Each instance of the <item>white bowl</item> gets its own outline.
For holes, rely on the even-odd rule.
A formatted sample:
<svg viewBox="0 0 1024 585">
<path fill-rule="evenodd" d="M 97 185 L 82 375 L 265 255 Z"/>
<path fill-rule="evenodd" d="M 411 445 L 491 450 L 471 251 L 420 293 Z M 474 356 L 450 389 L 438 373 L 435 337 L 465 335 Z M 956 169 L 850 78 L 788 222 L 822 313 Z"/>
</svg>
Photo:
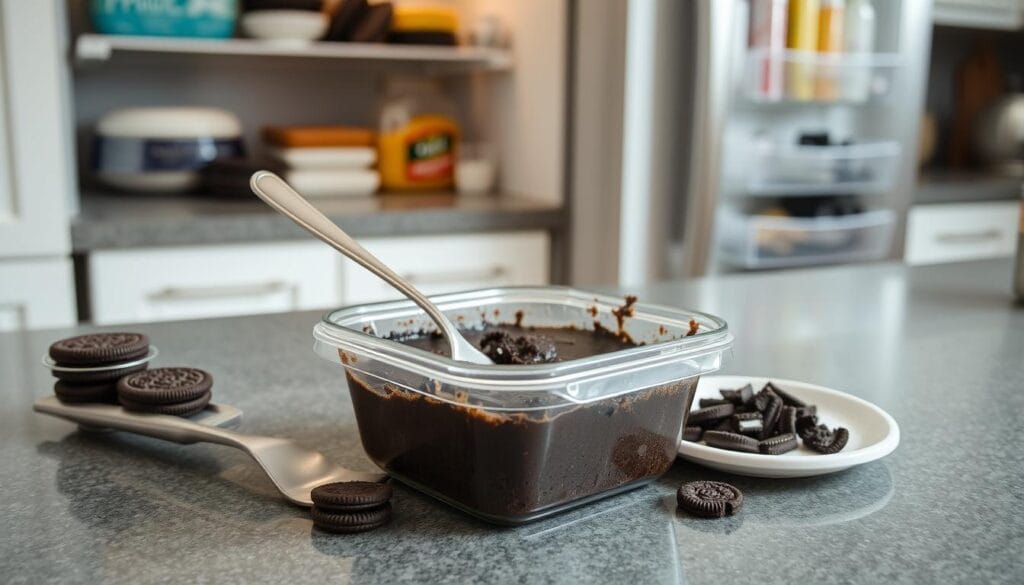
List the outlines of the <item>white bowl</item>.
<svg viewBox="0 0 1024 585">
<path fill-rule="evenodd" d="M 694 398 L 694 405 L 702 398 L 722 398 L 718 390 L 739 388 L 749 383 L 757 392 L 769 381 L 806 403 L 816 405 L 819 421 L 833 428 L 841 426 L 849 430 L 849 439 L 846 447 L 838 453 L 825 455 L 817 453 L 803 446 L 782 455 L 766 455 L 731 451 L 708 446 L 701 442 L 682 441 L 679 448 L 679 457 L 716 469 L 740 475 L 770 478 L 806 477 L 836 472 L 882 458 L 892 452 L 899 444 L 900 434 L 898 425 L 891 416 L 876 405 L 837 390 L 802 382 L 773 378 L 734 376 L 705 376 L 700 379 Z"/>
<path fill-rule="evenodd" d="M 326 34 L 329 24 L 327 16 L 320 12 L 299 10 L 259 10 L 245 13 L 241 16 L 240 23 L 241 28 L 245 35 L 257 39 L 280 41 L 301 41 L 306 42 L 318 40 Z"/>
</svg>

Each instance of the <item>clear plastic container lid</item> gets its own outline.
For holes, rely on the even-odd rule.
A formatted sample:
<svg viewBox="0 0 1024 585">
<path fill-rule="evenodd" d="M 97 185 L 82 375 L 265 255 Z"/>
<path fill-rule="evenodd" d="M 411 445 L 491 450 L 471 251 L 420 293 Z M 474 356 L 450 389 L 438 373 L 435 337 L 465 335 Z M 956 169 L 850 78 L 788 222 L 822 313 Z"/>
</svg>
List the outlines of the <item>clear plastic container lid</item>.
<svg viewBox="0 0 1024 585">
<path fill-rule="evenodd" d="M 363 374 L 439 400 L 490 410 L 536 410 L 589 402 L 639 391 L 666 382 L 694 377 L 720 368 L 722 354 L 731 347 L 732 337 L 724 320 L 709 314 L 638 302 L 632 306 L 632 314 L 624 319 L 622 330 L 639 346 L 569 361 L 535 365 L 476 365 L 458 361 L 384 338 L 389 335 L 436 330 L 424 313 L 410 301 L 394 301 L 346 308 L 330 312 L 314 327 L 315 351 L 326 359 Z M 433 296 L 432 300 L 464 329 L 480 328 L 488 323 L 521 321 L 522 326 L 594 328 L 596 323 L 614 332 L 620 329 L 613 311 L 623 305 L 623 298 L 589 293 L 565 287 L 507 287 Z M 445 388 L 459 388 L 464 394 L 457 397 L 446 395 Z M 690 336 L 692 322 L 697 331 Z"/>
</svg>

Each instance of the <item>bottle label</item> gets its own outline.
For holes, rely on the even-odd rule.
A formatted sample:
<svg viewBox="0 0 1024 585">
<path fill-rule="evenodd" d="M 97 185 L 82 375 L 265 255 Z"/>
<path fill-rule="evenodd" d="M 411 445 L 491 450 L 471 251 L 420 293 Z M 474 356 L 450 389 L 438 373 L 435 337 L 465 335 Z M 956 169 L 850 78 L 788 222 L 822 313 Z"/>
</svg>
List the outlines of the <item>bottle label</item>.
<svg viewBox="0 0 1024 585">
<path fill-rule="evenodd" d="M 455 142 L 454 135 L 446 131 L 431 130 L 409 137 L 406 144 L 407 163 L 406 168 L 406 178 L 411 181 L 431 181 L 447 179 L 453 177 L 454 165 L 454 157 L 453 146 Z"/>
</svg>

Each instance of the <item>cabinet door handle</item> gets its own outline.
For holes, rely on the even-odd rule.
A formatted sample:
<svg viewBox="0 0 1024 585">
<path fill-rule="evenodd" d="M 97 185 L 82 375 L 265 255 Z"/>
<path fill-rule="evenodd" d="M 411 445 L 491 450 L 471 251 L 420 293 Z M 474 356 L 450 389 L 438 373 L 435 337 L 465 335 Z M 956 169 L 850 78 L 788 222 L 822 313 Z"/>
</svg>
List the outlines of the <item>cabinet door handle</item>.
<svg viewBox="0 0 1024 585">
<path fill-rule="evenodd" d="M 291 288 L 287 282 L 281 281 L 269 281 L 271 282 L 248 284 L 201 287 L 167 287 L 146 295 L 148 300 L 156 302 L 168 302 L 230 298 L 264 296 L 286 291 Z"/>
<path fill-rule="evenodd" d="M 943 243 L 972 243 L 999 240 L 1003 233 L 997 229 L 987 229 L 970 232 L 945 232 L 936 234 L 936 240 Z"/>
<path fill-rule="evenodd" d="M 417 284 L 442 284 L 452 282 L 477 281 L 487 281 L 501 278 L 507 275 L 508 271 L 504 266 L 496 265 L 488 268 L 431 272 L 408 272 L 401 275 L 408 281 Z"/>
</svg>

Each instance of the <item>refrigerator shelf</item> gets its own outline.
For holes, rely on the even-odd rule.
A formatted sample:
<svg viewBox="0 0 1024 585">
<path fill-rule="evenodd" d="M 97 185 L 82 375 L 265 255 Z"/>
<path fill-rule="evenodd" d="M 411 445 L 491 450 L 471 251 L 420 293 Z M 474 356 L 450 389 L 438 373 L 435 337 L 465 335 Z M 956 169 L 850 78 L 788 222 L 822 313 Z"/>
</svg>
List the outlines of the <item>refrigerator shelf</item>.
<svg viewBox="0 0 1024 585">
<path fill-rule="evenodd" d="M 903 64 L 899 54 L 884 53 L 844 54 L 789 50 L 782 51 L 765 48 L 751 48 L 747 53 L 742 91 L 748 100 L 757 103 L 845 103 L 858 104 L 887 97 L 894 86 L 894 76 Z"/>
<path fill-rule="evenodd" d="M 888 209 L 875 210 L 853 215 L 809 218 L 746 215 L 727 207 L 720 212 L 719 233 L 722 260 L 731 265 L 751 269 L 765 269 L 880 259 L 885 258 L 891 246 L 895 225 L 895 213 Z"/>
<path fill-rule="evenodd" d="M 900 144 L 888 141 L 829 146 L 783 145 L 773 141 L 760 141 L 755 148 L 756 163 L 752 168 L 747 184 L 747 194 L 752 195 L 778 196 L 818 194 L 867 194 L 889 191 L 894 186 L 900 157 Z"/>
</svg>

